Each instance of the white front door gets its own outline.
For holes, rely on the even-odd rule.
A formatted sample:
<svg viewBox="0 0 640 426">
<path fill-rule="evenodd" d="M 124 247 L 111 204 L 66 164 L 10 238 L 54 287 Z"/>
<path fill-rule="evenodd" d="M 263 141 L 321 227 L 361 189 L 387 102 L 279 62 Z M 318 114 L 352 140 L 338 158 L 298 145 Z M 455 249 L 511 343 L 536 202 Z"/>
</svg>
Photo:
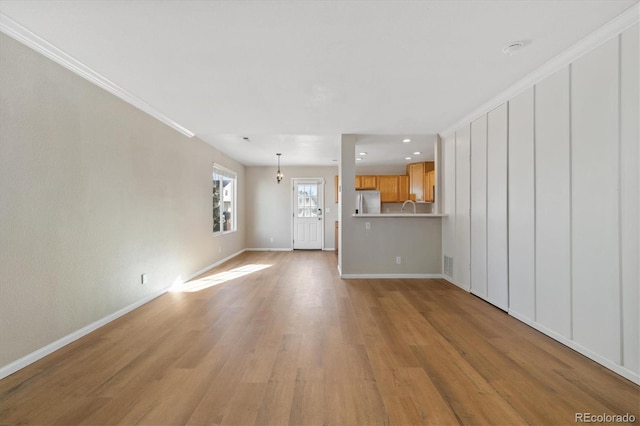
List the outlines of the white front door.
<svg viewBox="0 0 640 426">
<path fill-rule="evenodd" d="M 323 217 L 323 179 L 293 179 L 293 249 L 323 249 L 324 222 Z"/>
</svg>

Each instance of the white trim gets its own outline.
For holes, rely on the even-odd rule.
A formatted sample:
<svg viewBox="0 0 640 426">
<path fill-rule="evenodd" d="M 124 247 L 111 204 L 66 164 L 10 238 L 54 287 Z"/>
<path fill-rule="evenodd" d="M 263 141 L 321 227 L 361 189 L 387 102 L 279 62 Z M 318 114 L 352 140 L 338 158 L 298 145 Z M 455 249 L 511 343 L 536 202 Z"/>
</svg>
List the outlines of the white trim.
<svg viewBox="0 0 640 426">
<path fill-rule="evenodd" d="M 154 292 L 138 301 L 100 319 L 45 346 L 11 363 L 0 368 L 0 380 L 31 364 L 67 345 L 85 336 L 90 333 L 141 306 L 162 295 L 167 292 L 168 288 Z"/>
<path fill-rule="evenodd" d="M 194 136 L 194 133 L 182 126 L 135 95 L 129 92 L 61 50 L 24 27 L 4 14 L 0 13 L 0 31 L 36 51 L 83 78 L 116 96 L 190 138 Z"/>
<path fill-rule="evenodd" d="M 445 280 L 459 288 L 465 291 L 470 293 L 471 291 L 470 287 L 466 287 L 462 285 L 455 280 L 451 277 L 443 274 L 441 277 Z"/>
<path fill-rule="evenodd" d="M 582 346 L 576 342 L 562 335 L 557 333 L 534 321 L 525 316 L 518 313 L 512 310 L 508 310 L 507 313 L 517 320 L 552 338 L 562 344 L 589 358 L 625 378 L 637 384 L 640 384 L 640 374 L 632 371 Z M 444 279 L 452 284 L 465 290 L 470 291 L 459 285 L 449 276 L 443 275 Z M 487 299 L 470 292 L 472 294 L 490 303 Z"/>
<path fill-rule="evenodd" d="M 294 250 L 291 248 L 246 248 L 245 251 L 270 251 L 285 252 L 289 252 Z"/>
<path fill-rule="evenodd" d="M 233 254 L 215 262 L 214 263 L 203 268 L 197 271 L 190 275 L 185 279 L 183 283 L 185 283 L 214 268 L 222 264 L 223 263 L 228 261 L 237 256 L 250 249 L 243 249 Z"/>
<path fill-rule="evenodd" d="M 291 198 L 291 218 L 290 216 L 291 224 L 291 250 L 296 250 L 294 241 L 296 236 L 295 223 L 297 208 L 297 201 L 296 187 L 297 183 L 309 183 L 318 184 L 322 192 L 322 196 L 317 199 L 321 201 L 321 207 L 319 207 L 322 211 L 321 218 L 321 238 L 320 247 L 318 250 L 325 250 L 325 218 L 326 214 L 325 203 L 325 188 L 326 180 L 322 177 L 300 177 L 302 178 L 292 177 L 291 180 L 291 187 L 292 191 Z M 317 250 L 314 247 L 308 250 Z M 307 250 L 303 248 L 300 250 Z"/>
<path fill-rule="evenodd" d="M 366 213 L 359 213 L 350 215 L 355 218 L 437 218 L 448 217 L 448 214 L 432 213 L 378 213 L 380 214 L 372 213 L 374 214 Z"/>
<path fill-rule="evenodd" d="M 83 337 L 101 327 L 145 304 L 167 292 L 170 287 L 160 290 L 158 290 L 134 303 L 125 307 L 55 341 L 7 365 L 0 367 L 0 380 L 54 352 L 59 349 Z M 237 256 L 245 251 L 245 248 L 236 253 L 218 261 L 192 274 L 184 281 L 186 282 L 191 280 L 205 272 Z"/>
<path fill-rule="evenodd" d="M 635 383 L 640 385 L 640 374 L 632 371 L 582 346 L 576 342 L 562 335 L 557 333 L 534 321 L 532 321 L 523 316 L 521 316 L 514 312 L 509 311 L 509 315 L 529 326 L 587 357 L 627 379 Z"/>
<path fill-rule="evenodd" d="M 326 247 L 322 250 L 325 251 L 332 252 L 336 250 L 335 248 L 328 248 Z"/>
<path fill-rule="evenodd" d="M 603 43 L 618 35 L 640 21 L 640 3 L 631 7 L 559 55 L 555 57 L 513 85 L 489 100 L 455 123 L 439 133 L 443 138 L 452 134 L 459 128 L 473 121 L 504 103 L 523 91 L 533 86 L 565 66 L 569 65 L 581 56 L 587 53 Z"/>
<path fill-rule="evenodd" d="M 441 274 L 409 274 L 399 273 L 397 274 L 345 274 L 341 275 L 341 278 L 346 279 L 440 279 L 445 277 Z"/>
</svg>

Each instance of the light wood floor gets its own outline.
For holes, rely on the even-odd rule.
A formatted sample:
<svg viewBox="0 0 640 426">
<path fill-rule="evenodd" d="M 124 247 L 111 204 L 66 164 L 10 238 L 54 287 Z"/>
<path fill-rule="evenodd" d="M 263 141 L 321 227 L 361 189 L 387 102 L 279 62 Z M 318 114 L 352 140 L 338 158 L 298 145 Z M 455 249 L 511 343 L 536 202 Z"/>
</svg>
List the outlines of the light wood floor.
<svg viewBox="0 0 640 426">
<path fill-rule="evenodd" d="M 243 254 L 216 270 L 200 284 L 214 282 L 220 272 L 248 265 L 272 266 L 197 292 L 169 293 L 22 370 L 0 381 L 0 424 L 108 424 L 112 425 L 219 424 L 369 425 L 378 424 L 573 424 L 576 412 L 619 414 L 631 413 L 639 419 L 640 388 L 443 280 L 340 280 L 337 275 L 335 254 L 318 252 L 263 252 Z"/>
</svg>

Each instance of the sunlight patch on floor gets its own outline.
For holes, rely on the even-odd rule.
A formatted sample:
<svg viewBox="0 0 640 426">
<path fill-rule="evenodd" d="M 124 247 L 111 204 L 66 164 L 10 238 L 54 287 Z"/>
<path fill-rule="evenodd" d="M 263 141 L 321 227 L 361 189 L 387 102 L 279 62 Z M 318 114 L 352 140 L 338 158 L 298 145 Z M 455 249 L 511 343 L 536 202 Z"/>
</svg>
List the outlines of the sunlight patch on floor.
<svg viewBox="0 0 640 426">
<path fill-rule="evenodd" d="M 272 266 L 267 264 L 249 264 L 230 270 L 211 275 L 184 283 L 176 283 L 170 288 L 169 292 L 196 292 L 236 279 Z"/>
</svg>

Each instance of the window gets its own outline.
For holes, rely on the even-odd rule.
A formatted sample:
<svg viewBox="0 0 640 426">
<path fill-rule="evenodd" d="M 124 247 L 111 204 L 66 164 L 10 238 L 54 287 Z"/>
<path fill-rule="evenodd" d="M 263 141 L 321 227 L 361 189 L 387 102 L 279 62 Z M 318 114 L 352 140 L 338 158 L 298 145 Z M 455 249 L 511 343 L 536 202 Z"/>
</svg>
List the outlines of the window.
<svg viewBox="0 0 640 426">
<path fill-rule="evenodd" d="M 213 172 L 213 188 L 212 192 L 213 208 L 213 234 L 219 234 L 236 231 L 237 227 L 236 212 L 236 199 L 237 183 L 236 173 L 214 163 Z"/>
<path fill-rule="evenodd" d="M 298 218 L 307 217 L 317 217 L 318 210 L 317 189 L 318 183 L 311 184 L 298 184 Z"/>
</svg>

